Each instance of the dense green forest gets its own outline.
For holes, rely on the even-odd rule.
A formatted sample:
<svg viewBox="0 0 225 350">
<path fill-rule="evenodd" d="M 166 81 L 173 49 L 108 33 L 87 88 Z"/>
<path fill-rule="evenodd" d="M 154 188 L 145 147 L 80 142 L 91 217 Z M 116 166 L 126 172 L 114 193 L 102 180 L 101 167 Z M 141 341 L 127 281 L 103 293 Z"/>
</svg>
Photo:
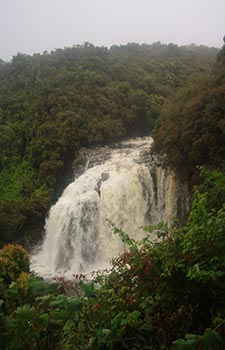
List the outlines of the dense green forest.
<svg viewBox="0 0 225 350">
<path fill-rule="evenodd" d="M 21 242 L 26 245 L 40 238 L 40 229 L 44 224 L 44 219 L 50 206 L 65 185 L 61 179 L 68 177 L 69 171 L 80 147 L 100 143 L 106 143 L 129 136 L 136 136 L 150 133 L 166 100 L 182 87 L 188 89 L 187 84 L 192 78 L 200 81 L 200 76 L 207 74 L 215 61 L 218 49 L 192 45 L 185 47 L 179 47 L 173 44 L 165 45 L 159 42 L 151 45 L 129 44 L 125 46 L 113 46 L 109 49 L 86 44 L 30 56 L 18 53 L 10 62 L 0 61 L 0 219 L 1 245 L 7 242 Z M 171 156 L 176 152 L 172 149 Z"/>
<path fill-rule="evenodd" d="M 155 151 L 162 155 L 166 155 L 166 162 L 168 166 L 174 169 L 177 174 L 190 180 L 195 183 L 198 171 L 197 167 L 202 165 L 208 168 L 223 168 L 225 159 L 225 46 L 218 55 L 217 62 L 210 75 L 201 76 L 202 78 L 191 81 L 183 88 L 178 90 L 174 96 L 168 99 L 162 108 L 160 117 L 157 121 L 157 125 L 154 136 L 155 144 Z"/>
<path fill-rule="evenodd" d="M 161 154 L 166 164 L 176 171 L 177 175 L 188 179 L 191 186 L 194 182 L 191 211 L 182 227 L 176 228 L 161 224 L 156 227 L 145 227 L 146 237 L 141 241 L 136 241 L 112 224 L 112 229 L 127 246 L 127 250 L 113 261 L 107 274 L 96 273 L 92 281 L 87 281 L 83 275 L 75 276 L 74 281 L 68 281 L 61 277 L 49 284 L 29 271 L 29 254 L 19 245 L 6 244 L 0 251 L 0 348 L 6 350 L 223 350 L 225 346 L 225 183 L 224 165 L 225 159 L 225 45 L 220 51 L 216 59 L 214 50 L 200 47 L 179 48 L 173 45 L 162 45 L 142 46 L 132 44 L 124 47 L 114 47 L 108 50 L 87 45 L 35 57 L 17 56 L 24 64 L 23 69 L 31 67 L 28 62 L 48 60 L 49 80 L 42 76 L 43 94 L 35 93 L 28 83 L 30 78 L 24 79 L 20 90 L 17 79 L 8 79 L 14 63 L 2 63 L 2 73 L 5 77 L 0 91 L 6 90 L 1 99 L 2 110 L 1 175 L 2 192 L 1 207 L 1 224 L 5 231 L 2 241 L 6 240 L 11 229 L 10 241 L 23 232 L 24 225 L 34 223 L 46 212 L 61 174 L 74 158 L 79 147 L 98 142 L 104 142 L 131 135 L 149 133 L 154 126 L 155 151 Z M 51 75 L 54 66 L 50 61 L 57 58 L 69 66 L 69 53 L 75 53 L 79 73 L 71 68 L 71 74 L 81 74 L 83 80 L 81 86 L 72 79 L 74 89 L 69 87 L 68 71 L 64 68 L 57 81 L 58 69 Z M 50 81 L 58 82 L 59 95 L 54 95 L 50 87 L 44 90 Z M 151 243 L 151 234 L 153 229 L 161 240 Z M 108 63 L 96 65 L 101 54 Z M 91 74 L 98 74 L 98 80 L 91 83 Z M 101 85 L 99 78 L 103 74 L 107 82 Z M 80 89 L 73 101 L 75 87 Z M 88 71 L 89 77 L 86 81 L 83 77 Z M 166 76 L 174 77 L 167 81 Z"/>
</svg>

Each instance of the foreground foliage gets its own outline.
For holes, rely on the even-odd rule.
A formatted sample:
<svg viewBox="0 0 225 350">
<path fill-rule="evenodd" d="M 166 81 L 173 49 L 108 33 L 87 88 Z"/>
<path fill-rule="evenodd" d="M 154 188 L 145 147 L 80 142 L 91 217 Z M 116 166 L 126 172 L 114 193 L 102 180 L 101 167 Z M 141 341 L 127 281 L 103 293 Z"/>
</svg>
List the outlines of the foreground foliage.
<svg viewBox="0 0 225 350">
<path fill-rule="evenodd" d="M 159 349 L 190 350 L 223 349 L 225 337 L 225 284 L 224 280 L 225 270 L 225 261 L 224 257 L 225 243 L 224 237 L 225 231 L 225 175 L 216 170 L 209 172 L 201 168 L 201 172 L 205 179 L 195 191 L 190 216 L 184 227 L 177 230 L 160 225 L 156 228 L 146 228 L 146 238 L 139 242 L 132 239 L 119 229 L 114 227 L 115 234 L 119 234 L 128 249 L 112 262 L 111 271 L 106 275 L 99 275 L 91 282 L 66 281 L 62 278 L 55 283 L 49 284 L 27 272 L 27 254 L 21 247 L 7 246 L 0 251 L 0 274 L 1 278 L 0 301 L 1 349 L 12 350 L 33 349 L 120 350 Z M 153 243 L 150 236 L 153 230 L 161 240 Z"/>
</svg>

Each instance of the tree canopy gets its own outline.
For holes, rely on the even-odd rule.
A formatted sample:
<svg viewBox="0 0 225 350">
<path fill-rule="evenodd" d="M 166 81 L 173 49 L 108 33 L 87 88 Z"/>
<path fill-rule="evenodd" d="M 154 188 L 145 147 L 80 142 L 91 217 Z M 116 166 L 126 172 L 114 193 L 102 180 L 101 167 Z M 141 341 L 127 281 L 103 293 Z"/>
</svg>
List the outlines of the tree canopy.
<svg viewBox="0 0 225 350">
<path fill-rule="evenodd" d="M 1 242 L 30 240 L 30 235 L 39 237 L 34 228 L 41 225 L 48 209 L 53 200 L 62 175 L 70 166 L 80 147 L 100 143 L 104 143 L 132 135 L 136 136 L 150 133 L 155 124 L 164 102 L 180 88 L 185 86 L 192 75 L 207 73 L 211 68 L 218 50 L 200 46 L 179 47 L 173 44 L 165 45 L 158 42 L 151 45 L 130 43 L 124 46 L 113 46 L 109 49 L 102 47 L 96 47 L 88 43 L 64 49 L 58 49 L 50 53 L 36 54 L 32 56 L 19 53 L 9 62 L 0 61 L 0 220 Z"/>
<path fill-rule="evenodd" d="M 223 168 L 225 160 L 224 156 L 225 152 L 225 52 L 225 45 L 218 55 L 217 60 L 210 74 L 205 76 L 201 79 L 191 81 L 187 86 L 180 90 L 171 98 L 169 98 L 163 107 L 154 132 L 155 144 L 155 150 L 162 155 L 166 155 L 166 163 L 176 171 L 181 176 L 194 180 L 195 175 L 198 171 L 198 167 L 203 165 L 210 168 Z"/>
</svg>

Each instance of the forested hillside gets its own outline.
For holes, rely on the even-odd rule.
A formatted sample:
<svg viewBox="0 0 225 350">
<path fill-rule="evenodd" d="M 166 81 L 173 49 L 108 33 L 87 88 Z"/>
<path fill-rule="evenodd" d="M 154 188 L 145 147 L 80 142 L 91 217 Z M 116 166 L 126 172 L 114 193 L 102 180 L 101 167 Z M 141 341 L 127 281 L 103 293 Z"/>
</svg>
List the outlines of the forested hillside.
<svg viewBox="0 0 225 350">
<path fill-rule="evenodd" d="M 215 61 L 217 50 L 195 45 L 180 47 L 173 44 L 165 45 L 158 43 L 147 45 L 129 44 L 125 46 L 114 46 L 109 49 L 86 44 L 58 50 L 50 53 L 36 54 L 32 56 L 18 54 L 9 62 L 0 61 L 0 221 L 1 243 L 19 241 L 25 243 L 38 239 L 45 215 L 55 197 L 56 190 L 67 169 L 72 167 L 72 162 L 75 158 L 80 147 L 100 143 L 107 143 L 122 137 L 147 134 L 151 132 L 165 102 L 178 90 L 182 87 L 188 90 L 187 83 L 193 76 L 197 82 L 202 74 L 207 75 Z M 218 111 L 215 106 L 219 85 L 209 97 L 215 102 L 208 111 L 209 116 Z M 172 143 L 170 149 L 175 161 L 177 148 L 172 149 Z M 204 142 L 204 138 L 195 142 L 196 147 Z M 190 92 L 190 96 L 196 99 L 195 92 Z M 168 140 L 161 131 L 162 139 Z M 210 84 L 217 84 L 212 79 Z M 168 102 L 170 107 L 175 102 Z M 195 107 L 191 101 L 193 112 Z M 169 150 L 164 148 L 163 152 Z"/>
<path fill-rule="evenodd" d="M 204 166 L 208 168 L 217 168 L 224 169 L 225 161 L 225 45 L 219 53 L 216 63 L 210 75 L 203 76 L 201 79 L 195 79 L 189 82 L 187 86 L 177 91 L 175 95 L 167 100 L 162 109 L 160 117 L 157 122 L 157 126 L 154 133 L 155 143 L 155 150 L 162 155 L 166 155 L 166 164 L 175 170 L 177 174 L 188 179 L 195 184 L 199 166 Z"/>
</svg>

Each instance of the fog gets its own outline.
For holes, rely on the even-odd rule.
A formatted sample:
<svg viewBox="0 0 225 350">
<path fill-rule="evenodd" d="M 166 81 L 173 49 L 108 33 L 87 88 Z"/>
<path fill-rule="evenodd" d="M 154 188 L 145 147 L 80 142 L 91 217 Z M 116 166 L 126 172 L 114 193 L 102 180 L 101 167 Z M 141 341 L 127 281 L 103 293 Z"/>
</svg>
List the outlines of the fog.
<svg viewBox="0 0 225 350">
<path fill-rule="evenodd" d="M 210 46 L 221 47 L 223 43 L 222 39 L 225 33 L 225 0 L 219 0 L 91 0 L 0 0 L 0 59 L 9 60 L 19 52 L 29 54 L 46 51 L 50 51 L 55 49 L 89 42 L 99 46 L 110 46 L 114 44 L 126 44 L 127 42 L 148 43 L 159 41 L 166 43 L 172 42 L 179 45 L 194 43 Z"/>
</svg>

